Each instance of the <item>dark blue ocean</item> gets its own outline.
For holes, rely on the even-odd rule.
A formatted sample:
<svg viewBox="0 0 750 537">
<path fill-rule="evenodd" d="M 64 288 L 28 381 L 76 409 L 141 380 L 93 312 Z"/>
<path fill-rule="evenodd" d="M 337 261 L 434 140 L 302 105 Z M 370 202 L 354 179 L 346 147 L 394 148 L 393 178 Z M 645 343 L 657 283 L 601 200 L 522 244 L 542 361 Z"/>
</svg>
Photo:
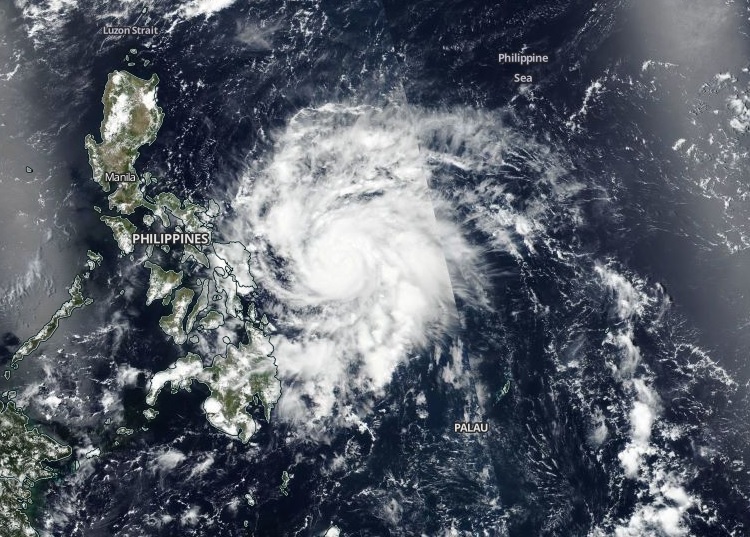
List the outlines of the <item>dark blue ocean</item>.
<svg viewBox="0 0 750 537">
<path fill-rule="evenodd" d="M 455 535 L 522 536 L 743 535 L 750 531 L 747 370 L 750 306 L 746 274 L 748 247 L 747 137 L 730 123 L 738 114 L 731 103 L 748 91 L 746 17 L 737 6 L 686 6 L 667 0 L 643 7 L 631 2 L 335 2 L 236 3 L 212 15 L 175 23 L 165 15 L 177 6 L 115 10 L 95 2 L 81 2 L 24 44 L 40 69 L 33 80 L 55 113 L 49 119 L 81 217 L 91 224 L 73 230 L 76 249 L 102 251 L 106 261 L 86 287 L 95 302 L 74 325 L 61 327 L 40 362 L 30 357 L 3 390 L 46 382 L 45 367 L 57 370 L 56 394 L 80 398 L 52 413 L 30 401 L 27 412 L 49 432 L 76 450 L 99 445 L 102 455 L 77 472 L 61 462 L 59 478 L 42 485 L 33 521 L 42 535 L 257 535 L 323 535 L 333 524 L 346 536 Z M 136 167 L 162 178 L 156 187 L 199 202 L 215 198 L 228 216 L 243 169 L 274 151 L 274 137 L 300 109 L 332 103 L 386 107 L 395 100 L 424 114 L 488 114 L 503 126 L 478 157 L 458 133 L 424 138 L 423 150 L 451 156 L 433 166 L 430 187 L 481 254 L 488 285 L 482 291 L 487 308 L 457 297 L 457 325 L 402 365 L 371 410 L 367 430 L 332 429 L 327 443 L 298 437 L 293 425 L 271 418 L 247 446 L 209 426 L 200 408 L 209 391 L 198 384 L 189 392 L 160 393 L 153 422 L 144 418 L 147 371 L 161 371 L 182 354 L 156 327 L 164 312 L 142 306 L 147 275 L 124 266 L 107 228 L 88 213 L 107 202 L 91 180 L 83 137 L 100 129 L 102 88 L 113 68 L 160 79 L 158 99 L 166 118 L 155 143 L 143 149 Z M 141 37 L 102 38 L 101 25 L 121 21 L 159 26 L 161 33 L 145 42 Z M 124 439 L 105 424 L 101 396 L 117 389 L 123 405 L 123 424 L 136 432 Z M 524 50 L 548 54 L 551 62 L 523 68 L 497 64 L 497 53 Z M 487 435 L 461 436 L 451 431 L 469 410 L 491 425 Z M 35 22 L 26 5 L 5 4 L 5 12 L 22 31 Z M 186 462 L 166 472 L 152 461 L 172 450 L 184 454 Z M 128 328 L 93 339 L 85 336 L 115 317 Z M 142 371 L 124 388 L 113 380 L 125 366 Z M 273 318 L 272 300 L 261 288 L 255 297 L 258 309 Z M 627 476 L 627 453 L 638 452 L 638 476 Z M 11 328 L 1 329 L 8 356 L 18 341 Z M 511 80 L 520 68 L 535 79 L 526 89 Z M 463 382 L 445 382 L 446 370 L 461 370 Z M 285 495 L 280 489 L 282 470 L 294 474 Z M 495 191 L 503 193 L 490 200 L 465 194 Z M 639 429 L 640 409 L 647 414 L 648 434 Z M 210 459 L 208 470 L 196 473 L 195 466 Z M 498 247 L 500 234 L 516 247 Z M 474 168 L 454 164 L 471 156 Z M 196 508 L 197 523 L 183 517 Z M 491 155 L 504 152 L 499 166 Z M 254 506 L 243 498 L 252 490 Z"/>
</svg>

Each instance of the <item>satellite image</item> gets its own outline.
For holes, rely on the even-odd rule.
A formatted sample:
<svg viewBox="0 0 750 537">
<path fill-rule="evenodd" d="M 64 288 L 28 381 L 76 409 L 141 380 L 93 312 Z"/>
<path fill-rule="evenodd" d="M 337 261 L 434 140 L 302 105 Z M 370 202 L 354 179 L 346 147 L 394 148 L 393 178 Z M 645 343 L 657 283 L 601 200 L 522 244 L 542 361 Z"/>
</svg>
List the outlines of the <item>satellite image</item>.
<svg viewBox="0 0 750 537">
<path fill-rule="evenodd" d="M 744 537 L 750 534 L 750 9 L 747 2 L 692 0 L 0 0 L 0 537 L 188 537 Z"/>
</svg>

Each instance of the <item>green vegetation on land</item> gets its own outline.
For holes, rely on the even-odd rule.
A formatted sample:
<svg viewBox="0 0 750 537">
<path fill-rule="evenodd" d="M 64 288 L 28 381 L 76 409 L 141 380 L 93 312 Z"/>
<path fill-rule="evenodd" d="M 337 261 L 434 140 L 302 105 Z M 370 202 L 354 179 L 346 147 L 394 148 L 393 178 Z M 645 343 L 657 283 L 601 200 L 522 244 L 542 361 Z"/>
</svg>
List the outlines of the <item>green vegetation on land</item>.
<svg viewBox="0 0 750 537">
<path fill-rule="evenodd" d="M 0 535 L 12 537 L 19 536 L 35 536 L 36 532 L 31 526 L 25 511 L 29 508 L 34 484 L 41 480 L 54 477 L 56 473 L 42 463 L 61 459 L 71 455 L 71 449 L 40 433 L 38 429 L 28 427 L 28 418 L 18 411 L 12 402 L 0 403 Z"/>
<path fill-rule="evenodd" d="M 69 317 L 75 309 L 83 307 L 92 303 L 92 299 L 84 297 L 82 289 L 82 280 L 80 276 L 76 276 L 71 286 L 68 291 L 71 298 L 62 305 L 53 315 L 49 322 L 34 336 L 30 338 L 17 350 L 12 359 L 12 364 L 16 364 L 37 349 L 41 343 L 47 340 L 54 334 L 58 327 L 61 319 Z"/>
</svg>

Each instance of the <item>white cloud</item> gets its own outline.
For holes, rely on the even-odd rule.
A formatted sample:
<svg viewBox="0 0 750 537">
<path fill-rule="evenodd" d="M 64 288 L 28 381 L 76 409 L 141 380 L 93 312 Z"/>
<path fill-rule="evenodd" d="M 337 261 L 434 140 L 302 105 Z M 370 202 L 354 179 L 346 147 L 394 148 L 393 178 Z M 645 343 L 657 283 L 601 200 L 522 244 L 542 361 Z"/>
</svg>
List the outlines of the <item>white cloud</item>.
<svg viewBox="0 0 750 537">
<path fill-rule="evenodd" d="M 680 509 L 673 507 L 656 507 L 649 505 L 638 508 L 634 514 L 629 520 L 627 526 L 620 526 L 616 528 L 614 533 L 615 537 L 680 537 L 686 534 L 686 529 L 681 525 L 682 513 Z"/>
<path fill-rule="evenodd" d="M 176 12 L 187 19 L 191 19 L 199 16 L 210 17 L 222 10 L 227 8 L 234 4 L 236 0 L 192 0 L 181 6 Z"/>
<path fill-rule="evenodd" d="M 642 314 L 644 308 L 648 303 L 649 299 L 647 295 L 641 292 L 624 276 L 616 272 L 612 268 L 597 264 L 595 270 L 605 285 L 614 293 L 616 308 L 614 309 L 619 318 L 623 320 L 627 320 L 636 315 Z"/>
<path fill-rule="evenodd" d="M 189 478 L 191 479 L 202 475 L 214 464 L 215 460 L 212 455 L 208 455 L 200 462 L 195 464 L 191 471 Z"/>
<path fill-rule="evenodd" d="M 201 516 L 200 513 L 200 508 L 197 506 L 193 506 L 184 512 L 180 518 L 181 525 L 186 526 L 193 526 L 197 525 Z"/>
<path fill-rule="evenodd" d="M 286 418 L 302 422 L 334 414 L 350 401 L 350 394 L 378 394 L 390 380 L 397 366 L 412 353 L 425 348 L 433 336 L 449 330 L 455 320 L 455 304 L 443 245 L 450 244 L 452 269 L 467 297 L 479 278 L 478 252 L 467 243 L 456 224 L 447 217 L 436 218 L 427 185 L 433 171 L 429 153 L 423 149 L 420 133 L 426 118 L 410 115 L 408 110 L 377 110 L 368 108 L 330 105 L 301 111 L 277 137 L 274 154 L 267 162 L 255 163 L 244 178 L 234 205 L 235 219 L 223 227 L 231 238 L 253 246 L 252 269 L 257 282 L 274 296 L 279 326 L 291 335 L 274 340 L 280 374 L 286 385 L 277 411 Z"/>
<path fill-rule="evenodd" d="M 684 476 L 679 475 L 677 471 L 668 469 L 671 456 L 652 442 L 652 432 L 657 427 L 661 411 L 661 401 L 653 385 L 653 376 L 647 367 L 641 366 L 641 352 L 634 342 L 634 328 L 637 318 L 644 314 L 652 299 L 642 290 L 645 282 L 616 272 L 612 267 L 597 265 L 596 270 L 604 286 L 613 293 L 613 311 L 619 326 L 604 339 L 620 353 L 620 363 L 615 374 L 626 393 L 631 395 L 633 401 L 628 415 L 630 424 L 630 439 L 618 456 L 625 477 L 639 482 L 642 488 L 634 511 L 626 518 L 614 523 L 609 533 L 598 527 L 589 534 L 593 537 L 613 534 L 617 537 L 680 537 L 686 535 L 688 531 L 685 525 L 686 511 L 697 501 L 683 488 Z"/>
<path fill-rule="evenodd" d="M 178 450 L 170 449 L 158 455 L 152 464 L 152 469 L 157 469 L 164 471 L 171 471 L 184 461 L 186 458 L 185 454 Z"/>
<path fill-rule="evenodd" d="M 639 401 L 636 401 L 630 413 L 630 418 L 631 422 L 633 439 L 639 442 L 646 442 L 650 439 L 652 426 L 655 418 L 654 414 L 649 406 Z"/>
</svg>

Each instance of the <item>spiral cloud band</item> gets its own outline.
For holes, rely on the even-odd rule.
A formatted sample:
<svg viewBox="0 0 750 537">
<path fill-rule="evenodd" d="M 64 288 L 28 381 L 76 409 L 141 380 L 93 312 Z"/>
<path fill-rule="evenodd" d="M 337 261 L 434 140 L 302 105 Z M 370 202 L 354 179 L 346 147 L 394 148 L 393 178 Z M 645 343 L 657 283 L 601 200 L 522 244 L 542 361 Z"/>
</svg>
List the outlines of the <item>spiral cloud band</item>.
<svg viewBox="0 0 750 537">
<path fill-rule="evenodd" d="M 328 105 L 300 111 L 277 138 L 273 154 L 267 162 L 255 163 L 246 174 L 234 204 L 235 219 L 229 226 L 237 236 L 254 245 L 253 271 L 258 282 L 271 296 L 271 311 L 281 334 L 273 341 L 284 390 L 278 409 L 283 418 L 301 422 L 354 412 L 354 395 L 378 394 L 388 382 L 398 364 L 430 342 L 430 336 L 446 330 L 455 319 L 454 297 L 442 244 L 449 240 L 452 250 L 471 250 L 451 222 L 437 222 L 428 190 L 429 169 L 427 157 L 409 123 L 397 120 L 398 111 Z"/>
</svg>

